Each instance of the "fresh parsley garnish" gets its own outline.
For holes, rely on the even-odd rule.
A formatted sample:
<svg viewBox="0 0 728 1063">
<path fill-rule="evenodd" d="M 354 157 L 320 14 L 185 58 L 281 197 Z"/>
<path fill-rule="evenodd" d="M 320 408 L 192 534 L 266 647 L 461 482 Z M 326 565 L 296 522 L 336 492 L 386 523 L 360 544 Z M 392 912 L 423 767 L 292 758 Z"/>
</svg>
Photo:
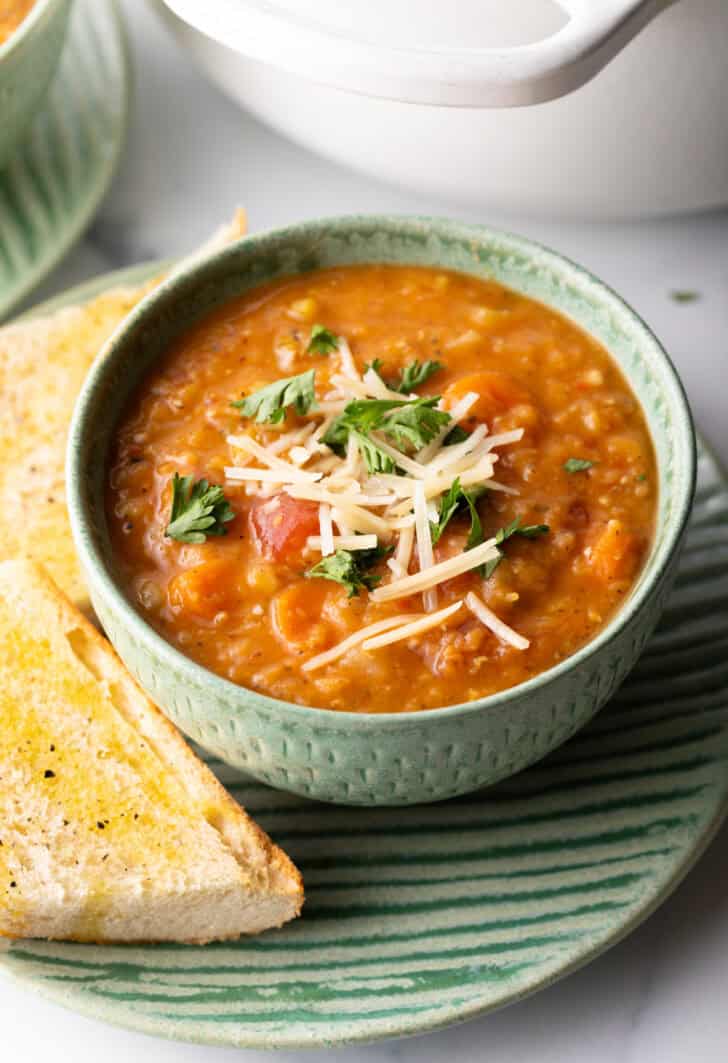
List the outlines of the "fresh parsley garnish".
<svg viewBox="0 0 728 1063">
<path fill-rule="evenodd" d="M 401 369 L 398 381 L 384 379 L 383 373 L 383 364 L 378 358 L 365 368 L 373 370 L 379 376 L 389 389 L 404 394 L 410 394 L 419 386 L 424 383 L 434 374 L 444 367 L 441 362 L 429 360 L 421 363 L 416 359 Z"/>
<path fill-rule="evenodd" d="M 344 455 L 350 434 L 355 438 L 370 473 L 395 471 L 396 464 L 391 457 L 383 452 L 371 438 L 371 432 L 378 431 L 389 438 L 401 448 L 411 447 L 417 449 L 429 443 L 450 420 L 450 415 L 436 408 L 439 396 L 408 401 L 372 399 L 356 400 L 348 404 L 342 413 L 330 426 L 322 438 L 322 442 L 340 455 Z"/>
<path fill-rule="evenodd" d="M 225 524 L 233 519 L 235 515 L 224 495 L 222 487 L 215 485 L 210 485 L 206 479 L 201 479 L 195 483 L 192 476 L 181 477 L 175 472 L 172 483 L 172 504 L 170 521 L 165 530 L 165 535 L 180 542 L 197 544 L 205 542 L 208 536 L 220 536 L 226 534 Z"/>
<path fill-rule="evenodd" d="M 391 549 L 378 546 L 372 549 L 351 552 L 339 548 L 334 554 L 323 558 L 315 565 L 304 573 L 306 578 L 324 578 L 344 585 L 347 589 L 349 598 L 359 595 L 360 589 L 372 590 L 381 580 L 381 576 L 368 570 L 391 553 Z"/>
<path fill-rule="evenodd" d="M 443 446 L 448 446 L 460 443 L 467 439 L 470 433 L 468 433 L 461 425 L 456 424 L 443 440 Z"/>
<path fill-rule="evenodd" d="M 595 462 L 591 460 L 572 457 L 564 461 L 563 469 L 570 474 L 586 471 L 595 465 Z"/>
<path fill-rule="evenodd" d="M 421 363 L 417 360 L 415 360 L 400 371 L 400 381 L 395 390 L 406 394 L 410 393 L 417 387 L 424 383 L 434 374 L 444 367 L 441 363 L 435 360 L 428 360 Z"/>
<path fill-rule="evenodd" d="M 352 431 L 352 435 L 356 442 L 370 474 L 387 473 L 395 473 L 397 469 L 396 463 L 392 457 L 378 446 L 376 442 L 370 438 L 357 431 Z"/>
<path fill-rule="evenodd" d="M 301 374 L 275 381 L 241 400 L 234 401 L 231 405 L 238 409 L 243 417 L 254 417 L 257 423 L 277 424 L 283 421 L 287 407 L 294 407 L 297 413 L 303 415 L 316 408 L 315 387 L 315 370 L 311 369 Z"/>
<path fill-rule="evenodd" d="M 700 299 L 700 293 L 695 290 L 689 290 L 674 290 L 670 292 L 670 296 L 673 301 L 680 303 L 689 303 L 694 302 Z"/>
<path fill-rule="evenodd" d="M 339 337 L 326 327 L 320 324 L 314 324 L 311 330 L 309 343 L 307 347 L 307 353 L 326 356 L 338 349 L 339 343 Z"/>
<path fill-rule="evenodd" d="M 451 419 L 449 414 L 437 408 L 440 396 L 420 398 L 407 402 L 384 417 L 377 429 L 388 436 L 401 448 L 408 445 L 417 450 L 429 443 Z"/>
<path fill-rule="evenodd" d="M 467 551 L 484 541 L 482 527 L 476 504 L 477 500 L 485 493 L 486 489 L 482 487 L 476 487 L 468 491 L 463 489 L 459 478 L 456 478 L 448 490 L 442 496 L 440 502 L 437 522 L 431 522 L 430 526 L 433 545 L 437 544 L 451 519 L 458 511 L 462 511 L 467 508 L 469 512 L 471 524 L 466 546 Z"/>
<path fill-rule="evenodd" d="M 522 525 L 519 516 L 511 522 L 497 531 L 495 537 L 495 546 L 499 547 L 510 538 L 517 535 L 526 538 L 533 539 L 548 533 L 550 529 L 548 525 Z M 503 557 L 503 552 L 499 551 L 498 556 L 487 562 L 483 567 L 483 576 L 488 579 L 494 573 Z"/>
<path fill-rule="evenodd" d="M 345 454 L 350 436 L 355 440 L 370 473 L 390 473 L 396 471 L 396 465 L 392 458 L 377 446 L 376 442 L 369 438 L 368 432 L 377 425 L 385 412 L 398 403 L 388 400 L 358 400 L 348 404 L 342 414 L 334 420 L 322 437 L 322 442 L 330 447 L 333 451 L 341 456 Z"/>
</svg>

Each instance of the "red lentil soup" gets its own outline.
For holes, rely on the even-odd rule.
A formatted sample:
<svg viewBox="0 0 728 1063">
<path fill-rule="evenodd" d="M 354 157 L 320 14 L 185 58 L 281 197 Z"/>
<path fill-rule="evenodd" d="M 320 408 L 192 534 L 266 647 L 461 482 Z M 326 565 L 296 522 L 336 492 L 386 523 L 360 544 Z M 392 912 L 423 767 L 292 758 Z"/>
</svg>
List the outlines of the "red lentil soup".
<svg viewBox="0 0 728 1063">
<path fill-rule="evenodd" d="M 123 585 L 140 612 L 171 644 L 218 675 L 266 695 L 313 707 L 362 712 L 409 712 L 468 701 L 511 687 L 557 664 L 596 635 L 630 593 L 650 546 L 656 511 L 656 466 L 651 440 L 638 402 L 605 348 L 557 312 L 490 281 L 432 268 L 370 265 L 321 270 L 268 283 L 218 308 L 175 342 L 139 388 L 120 421 L 109 463 L 106 504 L 113 549 Z"/>
<path fill-rule="evenodd" d="M 36 0 L 0 0 L 0 46 L 12 35 L 29 13 Z"/>
</svg>

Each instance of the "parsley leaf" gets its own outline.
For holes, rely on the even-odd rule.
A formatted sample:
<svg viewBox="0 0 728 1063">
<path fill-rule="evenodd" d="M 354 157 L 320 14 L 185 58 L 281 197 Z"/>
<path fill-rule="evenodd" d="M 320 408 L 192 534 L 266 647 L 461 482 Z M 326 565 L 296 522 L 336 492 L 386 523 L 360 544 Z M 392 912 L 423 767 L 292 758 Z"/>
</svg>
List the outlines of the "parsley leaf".
<svg viewBox="0 0 728 1063">
<path fill-rule="evenodd" d="M 383 373 L 384 364 L 379 358 L 375 358 L 371 363 L 365 363 L 364 369 L 365 373 L 369 370 L 371 370 L 388 386 L 390 386 L 384 378 Z"/>
<path fill-rule="evenodd" d="M 511 522 L 497 531 L 495 537 L 495 546 L 499 546 L 515 535 L 531 539 L 536 538 L 548 533 L 550 529 L 548 525 L 521 525 L 519 516 Z M 502 560 L 503 554 L 500 550 L 498 556 L 487 562 L 483 567 L 483 574 L 486 579 L 492 575 Z"/>
<path fill-rule="evenodd" d="M 353 552 L 341 549 L 336 550 L 335 554 L 324 557 L 315 565 L 304 573 L 306 578 L 324 578 L 344 585 L 347 589 L 349 598 L 359 595 L 360 589 L 372 590 L 381 581 L 381 576 L 369 571 L 376 563 L 391 553 L 391 549 L 378 546 L 372 549 Z"/>
<path fill-rule="evenodd" d="M 437 545 L 447 525 L 460 506 L 462 489 L 459 478 L 455 478 L 449 489 L 441 496 L 437 523 L 431 522 L 431 534 L 432 544 Z"/>
<path fill-rule="evenodd" d="M 694 302 L 700 299 L 700 292 L 693 290 L 674 290 L 670 292 L 670 296 L 673 301 L 680 303 L 689 303 Z"/>
<path fill-rule="evenodd" d="M 383 364 L 380 359 L 376 359 L 365 368 L 371 369 L 379 376 L 389 389 L 404 394 L 411 394 L 416 387 L 426 382 L 429 378 L 443 367 L 442 363 L 430 359 L 422 363 L 416 359 L 401 369 L 399 381 L 387 380 L 382 375 Z"/>
<path fill-rule="evenodd" d="M 466 551 L 484 542 L 484 538 L 481 520 L 475 502 L 487 490 L 484 488 L 476 488 L 472 490 L 463 492 L 463 496 L 470 513 L 471 525 L 470 530 L 466 544 Z"/>
<path fill-rule="evenodd" d="M 485 492 L 487 488 L 477 487 L 467 491 L 462 488 L 459 478 L 455 478 L 447 492 L 441 497 L 437 523 L 431 522 L 431 534 L 433 545 L 437 544 L 450 520 L 457 512 L 465 507 L 469 510 L 471 525 L 466 545 L 466 550 L 471 549 L 484 541 L 481 521 L 477 509 L 476 502 Z"/>
<path fill-rule="evenodd" d="M 443 364 L 435 360 L 428 360 L 422 363 L 415 359 L 413 362 L 403 368 L 400 374 L 401 378 L 397 390 L 403 393 L 410 393 L 417 387 L 427 381 L 430 377 L 443 368 Z"/>
<path fill-rule="evenodd" d="M 443 440 L 443 446 L 450 446 L 462 442 L 468 438 L 470 433 L 468 433 L 461 425 L 456 424 Z"/>
<path fill-rule="evenodd" d="M 377 446 L 376 441 L 371 439 L 370 433 L 376 430 L 389 437 L 401 447 L 410 446 L 417 449 L 427 444 L 450 419 L 450 415 L 435 408 L 440 397 L 433 397 L 408 401 L 375 399 L 357 400 L 349 403 L 339 417 L 331 424 L 322 438 L 323 442 L 338 454 L 343 455 L 350 435 L 354 436 L 370 473 L 395 471 L 396 463 Z"/>
<path fill-rule="evenodd" d="M 385 472 L 390 473 L 396 471 L 396 465 L 392 458 L 383 452 L 368 435 L 369 431 L 377 426 L 386 412 L 399 405 L 395 400 L 357 400 L 348 404 L 341 415 L 334 420 L 322 437 L 321 441 L 342 457 L 345 453 L 350 435 L 355 439 L 370 473 Z"/>
<path fill-rule="evenodd" d="M 564 462 L 563 467 L 566 472 L 570 474 L 585 471 L 594 466 L 595 462 L 591 460 L 571 457 Z"/>
<path fill-rule="evenodd" d="M 415 399 L 404 404 L 387 415 L 377 427 L 380 431 L 389 436 L 401 447 L 410 445 L 417 450 L 430 442 L 451 419 L 449 414 L 436 408 L 440 396 Z"/>
<path fill-rule="evenodd" d="M 293 406 L 298 414 L 303 415 L 316 408 L 315 385 L 315 370 L 311 369 L 299 375 L 280 379 L 266 386 L 249 396 L 231 403 L 244 417 L 255 417 L 256 422 L 278 424 L 284 420 L 286 407 Z"/>
<path fill-rule="evenodd" d="M 381 450 L 372 439 L 356 430 L 350 430 L 351 434 L 355 439 L 370 474 L 385 473 L 396 473 L 397 465 L 390 455 Z"/>
<path fill-rule="evenodd" d="M 311 330 L 309 343 L 306 349 L 308 353 L 326 356 L 338 349 L 339 343 L 339 337 L 326 327 L 320 324 L 314 324 Z"/>
<path fill-rule="evenodd" d="M 197 544 L 205 542 L 208 536 L 219 536 L 227 534 L 224 524 L 234 519 L 235 515 L 224 495 L 222 487 L 209 484 L 205 478 L 194 483 L 192 476 L 181 477 L 175 472 L 172 483 L 172 504 L 170 522 L 164 531 L 167 536 L 180 542 Z"/>
</svg>

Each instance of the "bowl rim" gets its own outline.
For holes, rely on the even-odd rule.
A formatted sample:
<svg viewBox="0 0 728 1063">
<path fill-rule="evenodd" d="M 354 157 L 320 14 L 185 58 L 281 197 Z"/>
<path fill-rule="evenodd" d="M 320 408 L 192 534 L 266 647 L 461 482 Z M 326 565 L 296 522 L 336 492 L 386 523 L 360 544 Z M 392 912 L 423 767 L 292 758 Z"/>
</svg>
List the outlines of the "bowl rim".
<svg viewBox="0 0 728 1063">
<path fill-rule="evenodd" d="M 20 48 L 34 30 L 37 24 L 49 14 L 49 9 L 62 6 L 68 0 L 36 0 L 26 15 L 0 46 L 0 63 L 16 49 Z"/>
<path fill-rule="evenodd" d="M 434 725 L 472 714 L 494 711 L 565 676 L 603 650 L 619 636 L 664 579 L 683 536 L 691 510 L 696 479 L 697 447 L 692 415 L 682 381 L 666 350 L 639 314 L 610 287 L 578 263 L 539 242 L 489 226 L 436 216 L 388 214 L 354 214 L 312 219 L 246 236 L 173 272 L 138 303 L 103 346 L 85 380 L 75 404 L 68 440 L 66 469 L 67 503 L 75 547 L 88 584 L 122 620 L 125 630 L 165 666 L 198 689 L 206 688 L 228 704 L 231 712 L 254 710 L 282 714 L 290 719 L 348 731 L 393 730 L 421 727 L 423 720 Z M 684 455 L 680 492 L 661 541 L 651 560 L 651 571 L 642 577 L 612 618 L 592 639 L 556 664 L 518 684 L 478 699 L 406 713 L 358 712 L 298 704 L 266 695 L 220 676 L 178 650 L 152 627 L 135 609 L 108 568 L 87 515 L 81 460 L 93 398 L 109 371 L 128 357 L 127 345 L 144 325 L 150 310 L 176 301 L 178 292 L 195 283 L 202 284 L 206 272 L 216 273 L 228 258 L 233 263 L 242 244 L 265 252 L 266 246 L 324 231 L 353 229 L 364 224 L 394 230 L 421 231 L 423 226 L 483 244 L 497 242 L 531 258 L 536 257 L 557 274 L 572 273 L 588 286 L 601 306 L 613 308 L 635 326 L 665 372 L 660 385 L 672 390 L 673 400 L 682 415 L 674 426 L 677 452 Z"/>
</svg>

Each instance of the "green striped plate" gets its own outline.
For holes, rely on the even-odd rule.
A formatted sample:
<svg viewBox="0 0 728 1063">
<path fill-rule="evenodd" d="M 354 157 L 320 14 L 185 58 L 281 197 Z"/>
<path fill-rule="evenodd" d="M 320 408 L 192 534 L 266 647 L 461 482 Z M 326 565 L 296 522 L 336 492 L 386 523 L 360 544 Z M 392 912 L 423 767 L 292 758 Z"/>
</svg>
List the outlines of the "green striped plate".
<svg viewBox="0 0 728 1063">
<path fill-rule="evenodd" d="M 54 266 L 87 226 L 110 182 L 120 155 L 127 121 L 129 72 L 125 36 L 114 0 L 75 0 L 67 40 L 59 68 L 43 111 L 37 116 L 27 137 L 0 176 L 0 320 L 7 315 Z"/>
<path fill-rule="evenodd" d="M 696 501 L 677 585 L 661 625 L 631 678 L 592 724 L 545 761 L 490 791 L 430 807 L 357 809 L 321 805 L 253 783 L 214 760 L 211 765 L 234 794 L 301 866 L 307 888 L 307 904 L 300 922 L 254 939 L 204 947 L 105 947 L 19 941 L 0 955 L 0 966 L 56 1001 L 85 1014 L 158 1035 L 214 1044 L 275 1047 L 322 1046 L 419 1033 L 482 1014 L 535 991 L 580 966 L 623 937 L 661 903 L 698 858 L 724 817 L 728 796 L 728 484 L 711 453 L 701 445 Z M 111 283 L 107 277 L 71 294 L 78 302 Z M 150 270 L 114 274 L 115 283 L 140 281 Z"/>
</svg>

